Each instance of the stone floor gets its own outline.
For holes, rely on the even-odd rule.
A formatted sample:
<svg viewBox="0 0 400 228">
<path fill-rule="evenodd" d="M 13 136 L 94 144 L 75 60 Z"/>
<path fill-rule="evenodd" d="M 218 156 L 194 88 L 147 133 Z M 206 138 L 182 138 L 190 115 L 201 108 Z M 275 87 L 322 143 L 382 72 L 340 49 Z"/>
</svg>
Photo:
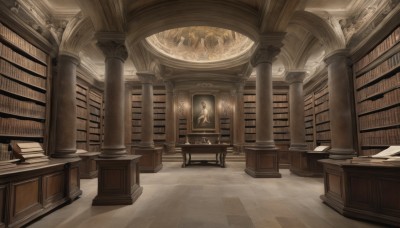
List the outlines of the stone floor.
<svg viewBox="0 0 400 228">
<path fill-rule="evenodd" d="M 81 181 L 82 196 L 71 204 L 64 207 L 42 218 L 29 226 L 38 228 L 53 227 L 83 228 L 90 227 L 105 227 L 120 228 L 124 227 L 147 228 L 195 228 L 199 227 L 210 228 L 222 228 L 226 227 L 243 228 L 255 227 L 259 228 L 290 227 L 300 228 L 309 227 L 323 228 L 328 227 L 352 228 L 371 227 L 384 227 L 363 221 L 346 218 L 324 204 L 319 198 L 323 191 L 323 178 L 304 178 L 293 175 L 286 169 L 280 170 L 283 178 L 271 179 L 255 179 L 244 173 L 244 162 L 227 162 L 227 168 L 204 166 L 193 166 L 181 169 L 181 162 L 164 162 L 164 167 L 159 173 L 151 174 L 141 174 L 141 184 L 143 188 L 143 194 L 133 205 L 125 206 L 90 206 L 97 192 L 97 179 Z"/>
</svg>

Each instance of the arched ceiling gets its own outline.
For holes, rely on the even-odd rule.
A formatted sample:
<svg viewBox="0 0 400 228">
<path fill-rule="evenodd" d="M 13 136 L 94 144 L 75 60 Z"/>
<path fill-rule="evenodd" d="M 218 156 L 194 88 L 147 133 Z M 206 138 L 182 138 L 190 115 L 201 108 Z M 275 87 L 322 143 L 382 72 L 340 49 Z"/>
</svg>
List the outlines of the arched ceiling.
<svg viewBox="0 0 400 228">
<path fill-rule="evenodd" d="M 66 28 L 57 28 L 61 35 L 60 50 L 79 54 L 83 65 L 90 69 L 100 80 L 104 72 L 103 58 L 96 45 L 95 33 L 107 31 L 121 32 L 126 34 L 126 43 L 130 56 L 125 65 L 127 77 L 134 78 L 136 71 L 157 70 L 160 75 L 181 82 L 189 80 L 194 74 L 197 80 L 226 81 L 239 81 L 253 74 L 248 60 L 257 45 L 259 35 L 271 32 L 285 32 L 282 49 L 273 65 L 273 75 L 276 80 L 281 80 L 286 70 L 299 68 L 307 71 L 311 78 L 315 70 L 323 66 L 322 60 L 325 55 L 339 48 L 352 48 L 362 36 L 357 31 L 364 31 L 370 19 L 379 18 L 375 15 L 383 15 L 388 7 L 395 8 L 399 3 L 394 0 L 334 0 L 278 0 L 274 1 L 260 0 L 189 0 L 106 0 L 84 1 L 44 0 L 25 4 L 27 8 L 38 9 L 38 16 L 44 21 L 57 18 L 61 18 L 66 21 Z"/>
</svg>

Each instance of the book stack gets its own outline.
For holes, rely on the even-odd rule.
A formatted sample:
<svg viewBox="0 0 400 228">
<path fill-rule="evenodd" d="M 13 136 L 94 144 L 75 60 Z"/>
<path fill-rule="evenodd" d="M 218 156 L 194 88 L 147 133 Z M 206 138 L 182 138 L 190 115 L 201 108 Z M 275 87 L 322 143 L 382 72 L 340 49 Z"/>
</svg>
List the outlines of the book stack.
<svg viewBox="0 0 400 228">
<path fill-rule="evenodd" d="M 12 142 L 11 144 L 13 153 L 15 157 L 21 160 L 21 164 L 29 164 L 40 163 L 49 161 L 48 156 L 45 155 L 43 149 L 39 143 L 35 142 Z"/>
</svg>

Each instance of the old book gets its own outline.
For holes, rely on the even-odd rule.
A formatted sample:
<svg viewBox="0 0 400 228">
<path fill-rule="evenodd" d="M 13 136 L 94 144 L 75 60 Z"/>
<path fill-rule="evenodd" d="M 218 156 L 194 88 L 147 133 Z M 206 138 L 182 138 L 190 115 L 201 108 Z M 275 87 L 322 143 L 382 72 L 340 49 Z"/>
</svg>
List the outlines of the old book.
<svg viewBox="0 0 400 228">
<path fill-rule="evenodd" d="M 39 143 L 35 142 L 24 142 L 12 141 L 11 144 L 12 149 L 14 156 L 15 157 L 21 159 L 22 162 L 26 164 L 29 160 L 30 162 L 28 163 L 37 163 L 37 161 L 49 160 L 47 156 L 44 153 L 44 151 Z"/>
<path fill-rule="evenodd" d="M 376 158 L 390 158 L 395 155 L 399 155 L 400 153 L 400 146 L 398 145 L 394 146 L 391 146 L 388 148 L 382 151 L 377 154 L 371 156 L 371 157 Z"/>
</svg>

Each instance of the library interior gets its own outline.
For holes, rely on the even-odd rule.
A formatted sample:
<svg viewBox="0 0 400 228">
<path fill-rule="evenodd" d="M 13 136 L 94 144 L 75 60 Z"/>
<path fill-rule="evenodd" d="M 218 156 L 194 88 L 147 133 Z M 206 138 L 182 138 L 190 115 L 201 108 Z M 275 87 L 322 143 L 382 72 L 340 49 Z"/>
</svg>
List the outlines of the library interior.
<svg viewBox="0 0 400 228">
<path fill-rule="evenodd" d="M 400 227 L 400 0 L 153 0 L 67 0 L 0 0 L 0 227 L 220 227 L 283 227 Z"/>
</svg>

